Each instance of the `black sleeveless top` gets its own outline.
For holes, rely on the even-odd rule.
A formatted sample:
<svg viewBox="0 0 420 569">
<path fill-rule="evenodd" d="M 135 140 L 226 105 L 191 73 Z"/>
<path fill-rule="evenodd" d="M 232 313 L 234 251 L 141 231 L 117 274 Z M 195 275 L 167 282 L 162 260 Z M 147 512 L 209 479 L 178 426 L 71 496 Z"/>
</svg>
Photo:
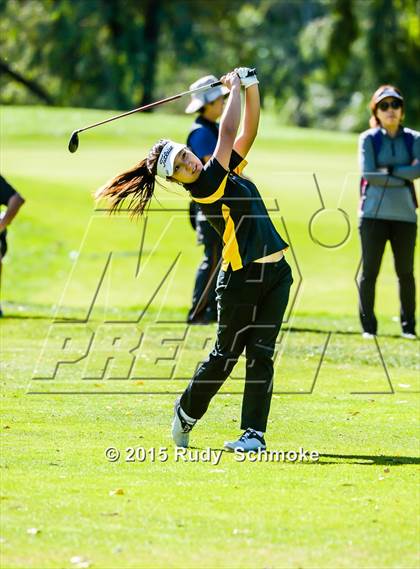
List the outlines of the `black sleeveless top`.
<svg viewBox="0 0 420 569">
<path fill-rule="evenodd" d="M 251 181 L 240 176 L 243 169 L 247 163 L 238 153 L 232 150 L 228 172 L 223 168 L 215 157 L 211 158 L 203 168 L 197 181 L 191 184 L 185 184 L 185 188 L 189 191 L 193 200 L 199 204 L 208 220 L 222 238 L 224 244 L 222 269 L 226 270 L 230 266 L 233 271 L 239 270 L 244 266 L 258 259 L 287 248 L 288 244 L 284 241 L 275 228 L 268 214 L 266 207 L 256 186 Z"/>
</svg>

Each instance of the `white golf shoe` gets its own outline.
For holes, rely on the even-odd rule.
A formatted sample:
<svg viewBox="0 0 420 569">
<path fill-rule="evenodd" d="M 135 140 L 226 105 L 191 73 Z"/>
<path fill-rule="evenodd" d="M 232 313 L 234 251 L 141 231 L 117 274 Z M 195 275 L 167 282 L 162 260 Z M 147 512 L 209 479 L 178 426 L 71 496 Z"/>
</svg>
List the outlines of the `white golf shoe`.
<svg viewBox="0 0 420 569">
<path fill-rule="evenodd" d="M 227 451 L 234 452 L 235 450 L 245 452 L 264 450 L 266 449 L 266 444 L 263 436 L 258 435 L 258 434 L 254 429 L 248 428 L 242 435 L 238 440 L 230 442 L 225 442 L 224 447 Z"/>
<path fill-rule="evenodd" d="M 416 334 L 407 332 L 404 332 L 401 334 L 402 338 L 410 340 L 416 340 L 417 338 Z"/>
<path fill-rule="evenodd" d="M 368 332 L 363 332 L 362 335 L 363 339 L 374 339 L 376 335 Z"/>
<path fill-rule="evenodd" d="M 197 421 L 195 420 L 191 423 L 185 420 L 182 416 L 180 412 L 180 404 L 179 399 L 175 401 L 174 411 L 174 415 L 172 425 L 172 437 L 174 442 L 176 446 L 185 448 L 188 447 L 189 441 L 189 434 L 192 429 Z"/>
</svg>

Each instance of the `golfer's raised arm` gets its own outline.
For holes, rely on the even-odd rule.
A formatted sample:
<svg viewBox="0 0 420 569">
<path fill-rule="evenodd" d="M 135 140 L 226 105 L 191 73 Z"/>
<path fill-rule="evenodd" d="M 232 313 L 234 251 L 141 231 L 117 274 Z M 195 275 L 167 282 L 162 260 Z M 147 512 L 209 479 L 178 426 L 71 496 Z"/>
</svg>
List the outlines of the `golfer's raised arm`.
<svg viewBox="0 0 420 569">
<path fill-rule="evenodd" d="M 232 72 L 221 78 L 222 83 L 231 90 L 222 116 L 220 121 L 218 141 L 214 152 L 214 156 L 223 167 L 228 171 L 233 146 L 236 138 L 241 116 L 241 103 L 240 94 L 241 82 L 236 72 Z"/>
<path fill-rule="evenodd" d="M 245 106 L 242 127 L 240 133 L 234 143 L 234 149 L 243 159 L 247 155 L 257 135 L 260 115 L 260 100 L 257 75 L 247 77 L 248 68 L 239 68 L 236 71 L 241 79 L 241 83 L 245 88 Z"/>
</svg>

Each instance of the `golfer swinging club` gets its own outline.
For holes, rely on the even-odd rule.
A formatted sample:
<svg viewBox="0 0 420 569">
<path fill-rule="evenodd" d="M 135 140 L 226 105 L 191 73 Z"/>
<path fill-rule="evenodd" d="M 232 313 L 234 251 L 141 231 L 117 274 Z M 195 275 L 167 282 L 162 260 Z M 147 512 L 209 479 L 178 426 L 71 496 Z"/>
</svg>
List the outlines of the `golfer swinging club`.
<svg viewBox="0 0 420 569">
<path fill-rule="evenodd" d="M 258 81 L 255 75 L 248 77 L 248 68 L 239 68 L 222 77 L 221 81 L 230 91 L 220 123 L 217 145 L 211 158 L 205 165 L 184 145 L 165 139 L 154 145 L 146 158 L 129 170 L 117 176 L 97 191 L 96 198 L 107 198 L 111 205 L 111 212 L 119 209 L 125 200 L 134 214 L 142 214 L 153 195 L 156 176 L 181 184 L 203 211 L 224 242 L 222 266 L 217 280 L 218 326 L 215 344 L 207 359 L 199 366 L 188 386 L 176 402 L 171 436 L 177 446 L 188 447 L 191 430 L 204 415 L 212 399 L 228 377 L 242 352 L 246 349 L 246 375 L 242 407 L 241 427 L 244 431 L 238 440 L 224 443 L 227 450 L 255 451 L 266 448 L 265 435 L 273 387 L 273 358 L 275 343 L 286 307 L 292 282 L 291 270 L 282 254 L 288 246 L 275 229 L 256 186 L 250 181 L 241 177 L 241 172 L 246 163 L 245 159 L 256 137 L 260 112 Z M 241 117 L 240 84 L 246 89 L 242 131 L 237 134 Z"/>
</svg>

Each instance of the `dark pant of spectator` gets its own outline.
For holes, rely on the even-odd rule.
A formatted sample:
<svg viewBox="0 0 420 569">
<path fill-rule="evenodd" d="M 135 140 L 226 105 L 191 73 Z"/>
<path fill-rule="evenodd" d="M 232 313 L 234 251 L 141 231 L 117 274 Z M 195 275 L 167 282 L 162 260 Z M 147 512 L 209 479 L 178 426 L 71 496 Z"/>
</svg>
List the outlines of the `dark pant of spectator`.
<svg viewBox="0 0 420 569">
<path fill-rule="evenodd" d="M 5 230 L 0 233 L 0 257 L 3 258 L 5 257 L 7 250 L 7 238 L 6 240 L 7 234 L 7 230 Z"/>
<path fill-rule="evenodd" d="M 197 271 L 196 276 L 191 307 L 188 314 L 187 321 L 192 324 L 199 323 L 217 322 L 217 307 L 215 287 L 216 287 L 217 276 L 220 266 L 222 250 L 222 241 L 220 237 L 207 220 L 203 219 L 197 219 L 196 227 L 198 242 L 204 244 L 204 255 Z"/>
<path fill-rule="evenodd" d="M 394 264 L 399 283 L 400 309 L 400 315 L 402 332 L 415 334 L 415 291 L 414 268 L 414 254 L 416 239 L 417 227 L 415 223 L 389 220 L 363 218 L 359 227 L 362 250 L 362 270 L 359 282 L 359 311 L 361 323 L 364 331 L 373 334 L 377 334 L 377 320 L 374 313 L 375 287 L 386 243 L 389 239 L 394 257 Z"/>
</svg>

